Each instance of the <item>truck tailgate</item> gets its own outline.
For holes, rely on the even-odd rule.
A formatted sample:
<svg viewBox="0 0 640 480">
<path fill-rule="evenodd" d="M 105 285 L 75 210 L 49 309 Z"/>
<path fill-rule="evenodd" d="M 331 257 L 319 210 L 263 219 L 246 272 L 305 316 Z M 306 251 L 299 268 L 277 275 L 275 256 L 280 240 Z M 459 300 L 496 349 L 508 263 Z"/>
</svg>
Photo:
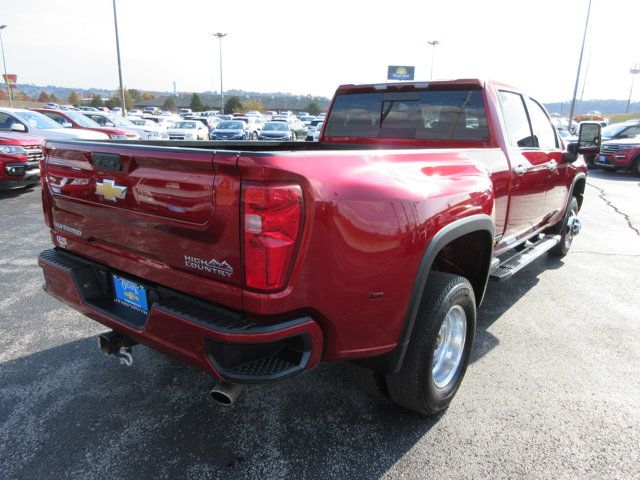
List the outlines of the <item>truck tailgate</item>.
<svg viewBox="0 0 640 480">
<path fill-rule="evenodd" d="M 237 287 L 241 286 L 239 213 L 240 181 L 237 165 L 237 155 L 196 149 L 172 148 L 153 149 L 149 147 L 54 142 L 47 145 L 44 176 L 45 204 L 51 225 L 56 232 L 71 239 L 69 250 L 83 248 L 85 254 L 90 246 L 101 252 L 110 252 L 114 256 L 133 256 L 141 263 L 146 263 L 183 278 L 194 276 Z M 189 284 L 183 284 L 182 289 L 189 292 Z"/>
</svg>

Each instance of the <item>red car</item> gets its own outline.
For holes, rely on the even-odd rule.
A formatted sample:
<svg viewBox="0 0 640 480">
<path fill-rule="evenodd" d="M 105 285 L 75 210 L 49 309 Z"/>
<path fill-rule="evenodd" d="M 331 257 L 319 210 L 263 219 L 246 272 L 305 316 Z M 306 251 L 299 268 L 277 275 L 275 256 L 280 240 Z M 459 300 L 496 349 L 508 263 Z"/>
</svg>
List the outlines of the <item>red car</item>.
<svg viewBox="0 0 640 480">
<path fill-rule="evenodd" d="M 596 158 L 595 164 L 606 170 L 614 171 L 620 168 L 627 169 L 637 176 L 640 176 L 640 135 L 639 137 L 624 139 L 607 141 L 603 142 L 599 154 Z"/>
<path fill-rule="evenodd" d="M 25 136 L 18 134 L 13 134 L 6 132 L 0 133 L 0 190 L 5 190 L 31 186 L 39 183 L 40 171 L 40 161 L 44 159 L 43 148 L 43 140 L 39 138 Z"/>
<path fill-rule="evenodd" d="M 141 138 L 136 132 L 121 128 L 103 127 L 91 119 L 86 117 L 83 113 L 69 110 L 57 110 L 36 108 L 31 110 L 33 110 L 43 114 L 65 127 L 96 131 L 108 134 L 110 139 L 127 140 L 137 140 Z"/>
<path fill-rule="evenodd" d="M 143 343 L 212 374 L 221 381 L 210 394 L 220 402 L 231 403 L 245 384 L 272 382 L 307 371 L 322 361 L 356 361 L 362 384 L 421 414 L 431 415 L 446 408 L 462 381 L 473 347 L 476 317 L 489 277 L 503 281 L 547 252 L 566 256 L 580 227 L 578 215 L 585 191 L 587 167 L 579 154 L 598 148 L 600 125 L 582 124 L 579 141 L 566 152 L 542 104 L 509 86 L 473 80 L 439 82 L 341 86 L 336 92 L 318 142 L 157 142 L 128 145 L 99 142 L 48 142 L 45 164 L 43 196 L 45 216 L 55 247 L 39 255 L 48 293 L 113 330 L 99 338 L 102 350 L 130 365 L 132 345 Z"/>
</svg>

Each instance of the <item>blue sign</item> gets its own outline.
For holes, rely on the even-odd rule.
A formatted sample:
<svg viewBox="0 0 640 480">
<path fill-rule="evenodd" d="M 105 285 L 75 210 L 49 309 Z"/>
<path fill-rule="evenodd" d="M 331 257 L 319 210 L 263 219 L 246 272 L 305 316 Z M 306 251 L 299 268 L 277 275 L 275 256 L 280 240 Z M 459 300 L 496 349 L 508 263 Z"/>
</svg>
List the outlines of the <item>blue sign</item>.
<svg viewBox="0 0 640 480">
<path fill-rule="evenodd" d="M 388 80 L 414 80 L 415 68 L 414 66 L 388 66 Z"/>
<path fill-rule="evenodd" d="M 123 278 L 113 275 L 115 299 L 117 302 L 145 314 L 148 312 L 148 306 L 145 288 L 142 286 Z"/>
</svg>

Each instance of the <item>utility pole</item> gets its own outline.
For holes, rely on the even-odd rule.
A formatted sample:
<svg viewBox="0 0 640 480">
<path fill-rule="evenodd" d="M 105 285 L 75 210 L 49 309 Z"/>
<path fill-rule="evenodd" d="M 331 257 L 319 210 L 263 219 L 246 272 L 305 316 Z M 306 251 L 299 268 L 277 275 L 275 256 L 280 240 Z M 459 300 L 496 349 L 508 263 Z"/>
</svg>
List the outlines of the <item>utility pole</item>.
<svg viewBox="0 0 640 480">
<path fill-rule="evenodd" d="M 122 116 L 124 117 L 126 114 L 125 93 L 123 85 L 122 73 L 120 51 L 119 40 L 118 25 L 117 21 L 116 0 L 113 0 L 114 23 L 115 29 L 116 43 L 117 57 L 119 80 L 119 84 L 120 92 L 122 107 Z"/>
<path fill-rule="evenodd" d="M 0 25 L 0 45 L 2 52 L 3 63 L 4 69 L 4 78 L 7 91 L 9 100 L 9 104 L 11 108 L 13 107 L 12 102 L 12 95 L 7 76 L 7 72 L 5 56 L 2 36 L 2 32 L 8 25 Z"/>
<path fill-rule="evenodd" d="M 631 86 L 630 90 L 629 97 L 625 113 L 629 113 L 632 96 L 634 84 L 634 82 L 636 75 L 640 74 L 640 63 L 636 63 L 634 64 L 633 64 L 629 71 L 632 77 Z"/>
<path fill-rule="evenodd" d="M 223 83 L 222 60 L 222 39 L 228 34 L 219 32 L 212 35 L 216 36 L 219 40 L 219 61 L 220 77 L 221 109 L 221 113 L 224 114 L 224 94 Z"/>
<path fill-rule="evenodd" d="M 579 82 L 582 61 L 584 50 L 585 43 L 588 30 L 589 19 L 591 6 L 591 0 L 589 0 L 588 8 L 584 31 L 577 72 L 576 78 L 570 111 L 568 127 L 568 130 L 571 131 L 572 123 L 574 114 L 575 104 Z"/>
<path fill-rule="evenodd" d="M 433 75 L 435 59 L 435 54 L 436 48 L 441 42 L 437 40 L 432 40 L 434 41 L 427 41 L 427 44 L 431 46 L 432 48 L 431 70 L 430 73 L 430 80 L 433 80 Z"/>
</svg>

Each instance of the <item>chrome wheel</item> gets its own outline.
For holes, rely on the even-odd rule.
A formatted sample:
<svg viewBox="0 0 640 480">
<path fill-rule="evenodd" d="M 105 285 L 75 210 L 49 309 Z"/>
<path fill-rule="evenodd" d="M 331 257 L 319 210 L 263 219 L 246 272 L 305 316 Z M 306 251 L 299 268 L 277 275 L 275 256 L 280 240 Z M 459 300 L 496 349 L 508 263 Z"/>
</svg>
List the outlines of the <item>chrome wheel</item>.
<svg viewBox="0 0 640 480">
<path fill-rule="evenodd" d="M 566 232 L 565 231 L 564 244 L 566 249 L 570 249 L 574 236 L 578 235 L 581 229 L 581 223 L 577 216 L 578 212 L 577 208 L 572 208 L 570 215 L 567 221 Z"/>
<path fill-rule="evenodd" d="M 436 347 L 433 356 L 432 378 L 437 388 L 445 388 L 454 378 L 459 369 L 463 354 L 466 336 L 467 323 L 465 310 L 459 305 L 453 305 L 447 313 L 441 325 L 436 342 Z"/>
</svg>

